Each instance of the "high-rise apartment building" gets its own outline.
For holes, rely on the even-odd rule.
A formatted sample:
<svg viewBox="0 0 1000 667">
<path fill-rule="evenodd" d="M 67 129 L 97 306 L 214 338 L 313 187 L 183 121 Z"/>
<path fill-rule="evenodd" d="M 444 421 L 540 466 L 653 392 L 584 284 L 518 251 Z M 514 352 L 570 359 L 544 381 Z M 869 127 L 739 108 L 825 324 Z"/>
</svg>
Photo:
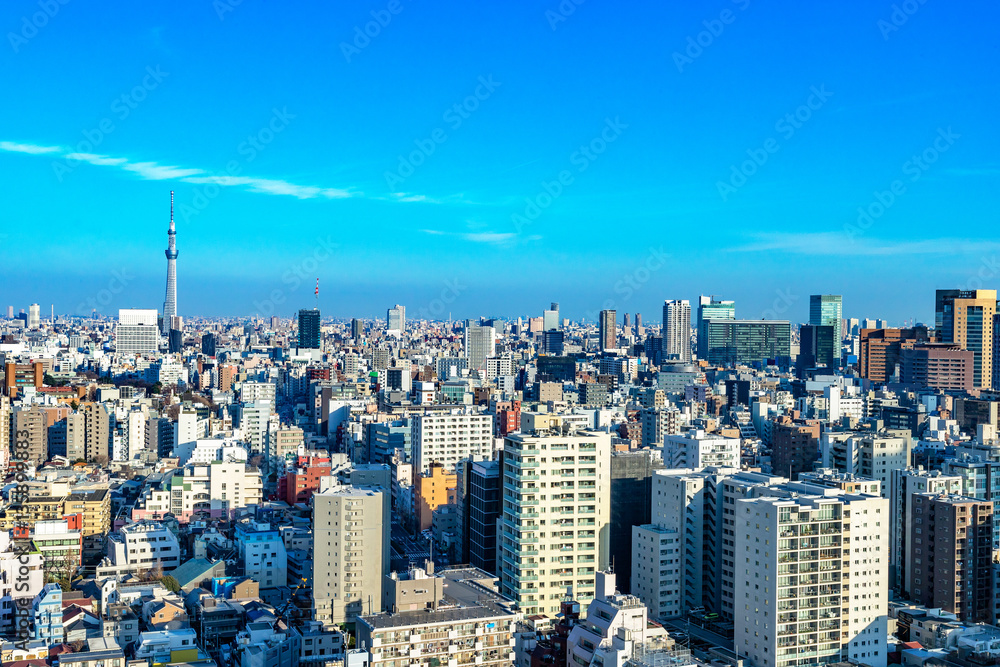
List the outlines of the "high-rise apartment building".
<svg viewBox="0 0 1000 667">
<path fill-rule="evenodd" d="M 823 495 L 804 494 L 789 498 L 751 498 L 735 502 L 734 651 L 756 667 L 781 667 L 849 661 L 880 667 L 887 665 L 888 601 L 888 544 L 889 500 L 869 494 L 850 494 L 832 490 Z"/>
<path fill-rule="evenodd" d="M 835 357 L 838 364 L 840 360 L 840 349 L 843 338 L 842 325 L 843 312 L 841 295 L 810 295 L 810 311 L 809 324 L 816 326 L 834 326 L 834 341 L 836 348 Z"/>
<path fill-rule="evenodd" d="M 45 412 L 39 405 L 26 409 L 19 409 L 13 413 L 14 436 L 11 460 L 31 461 L 38 466 L 48 460 L 48 454 L 47 417 Z"/>
<path fill-rule="evenodd" d="M 956 614 L 961 621 L 972 623 L 991 623 L 993 619 L 993 503 L 962 496 L 931 494 L 918 494 L 913 497 L 914 535 L 908 556 L 907 589 L 914 601 L 929 608 L 937 608 Z"/>
<path fill-rule="evenodd" d="M 786 476 L 790 479 L 797 480 L 801 473 L 811 471 L 819 457 L 820 422 L 816 420 L 810 421 L 796 421 L 789 417 L 782 416 L 772 424 L 771 437 L 771 455 L 772 469 L 776 474 Z"/>
<path fill-rule="evenodd" d="M 599 314 L 599 347 L 601 351 L 608 350 L 617 349 L 617 335 L 616 310 L 601 310 Z"/>
<path fill-rule="evenodd" d="M 606 568 L 609 560 L 610 500 L 609 475 L 612 437 L 606 432 L 579 431 L 566 433 L 537 434 L 517 433 L 506 437 L 501 462 L 503 470 L 503 505 L 499 536 L 499 571 L 501 592 L 516 601 L 524 614 L 558 614 L 561 600 L 568 596 L 585 606 L 595 597 L 595 573 Z"/>
<path fill-rule="evenodd" d="M 437 414 L 414 415 L 411 419 L 411 433 L 410 440 L 415 474 L 428 473 L 432 464 L 439 463 L 449 472 L 454 472 L 458 462 L 471 457 L 492 458 L 493 450 L 493 416 L 489 414 L 480 415 L 472 414 Z"/>
<path fill-rule="evenodd" d="M 304 349 L 320 349 L 321 343 L 320 311 L 316 308 L 311 309 L 300 309 L 298 315 L 298 347 Z"/>
<path fill-rule="evenodd" d="M 387 310 L 387 334 L 401 336 L 406 330 L 406 326 L 405 307 L 398 304 Z"/>
<path fill-rule="evenodd" d="M 692 360 L 691 341 L 691 309 L 689 300 L 666 300 L 663 306 L 663 351 L 666 358 L 684 362 L 688 362 Z"/>
<path fill-rule="evenodd" d="M 741 459 L 740 439 L 721 437 L 698 429 L 681 434 L 663 436 L 663 464 L 669 468 L 682 468 L 699 469 L 710 466 L 732 468 L 739 468 Z"/>
<path fill-rule="evenodd" d="M 352 621 L 360 615 L 381 613 L 383 579 L 389 571 L 389 548 L 390 504 L 388 493 L 381 490 L 346 486 L 336 486 L 313 496 L 313 570 L 311 583 L 317 620 L 329 625 Z"/>
<path fill-rule="evenodd" d="M 892 471 L 898 469 L 905 469 L 911 465 L 912 440 L 909 436 L 884 433 L 825 431 L 820 436 L 821 467 L 880 481 L 883 494 L 888 497 Z"/>
<path fill-rule="evenodd" d="M 700 296 L 697 314 L 697 354 L 699 359 L 706 359 L 708 355 L 708 347 L 706 321 L 713 319 L 726 319 L 731 320 L 735 319 L 735 301 L 717 301 L 714 296 Z"/>
<path fill-rule="evenodd" d="M 916 524 L 913 510 L 914 496 L 918 494 L 951 495 L 961 495 L 962 481 L 961 476 L 945 474 L 938 470 L 931 471 L 920 468 L 904 468 L 892 470 L 892 476 L 890 504 L 892 523 L 890 529 L 890 570 L 892 586 L 908 594 L 910 581 L 908 576 L 909 558 L 913 546 L 914 528 L 920 527 L 923 535 L 923 519 L 920 524 Z"/>
<path fill-rule="evenodd" d="M 975 388 L 988 389 L 992 387 L 993 374 L 994 320 L 997 313 L 997 290 L 967 290 L 947 289 L 936 291 L 935 314 L 936 337 L 939 342 L 956 344 L 973 353 L 973 384 Z"/>
<path fill-rule="evenodd" d="M 154 352 L 158 350 L 160 333 L 157 326 L 158 314 L 155 309 L 120 309 L 118 323 L 116 330 L 116 351 L 120 354 L 141 354 Z"/>
<path fill-rule="evenodd" d="M 351 324 L 351 330 L 352 338 L 356 341 L 362 340 L 364 333 L 364 325 L 362 321 L 356 318 L 353 318 Z"/>
</svg>

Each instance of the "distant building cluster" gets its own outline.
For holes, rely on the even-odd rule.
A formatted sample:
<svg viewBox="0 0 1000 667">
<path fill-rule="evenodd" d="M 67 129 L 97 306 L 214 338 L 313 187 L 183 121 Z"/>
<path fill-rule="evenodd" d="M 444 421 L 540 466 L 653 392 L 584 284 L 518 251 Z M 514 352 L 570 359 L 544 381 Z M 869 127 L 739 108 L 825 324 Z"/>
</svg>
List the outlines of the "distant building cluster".
<svg viewBox="0 0 1000 667">
<path fill-rule="evenodd" d="M 122 309 L 115 317 L 43 317 L 37 303 L 0 321 L 0 477 L 0 661 L 3 665 L 319 667 L 457 667 L 483 664 L 528 667 L 907 665 L 989 665 L 1000 657 L 1000 318 L 995 290 L 937 290 L 934 322 L 893 329 L 883 320 L 846 317 L 840 295 L 813 295 L 804 321 L 739 318 L 737 303 L 714 296 L 664 300 L 660 324 L 644 324 L 641 314 L 602 310 L 595 322 L 571 322 L 554 302 L 537 317 L 444 321 L 408 320 L 403 304 L 386 308 L 385 319 L 324 319 L 318 307 L 304 307 L 293 317 L 210 319 L 178 315 L 176 228 L 170 220 L 164 309 Z"/>
</svg>

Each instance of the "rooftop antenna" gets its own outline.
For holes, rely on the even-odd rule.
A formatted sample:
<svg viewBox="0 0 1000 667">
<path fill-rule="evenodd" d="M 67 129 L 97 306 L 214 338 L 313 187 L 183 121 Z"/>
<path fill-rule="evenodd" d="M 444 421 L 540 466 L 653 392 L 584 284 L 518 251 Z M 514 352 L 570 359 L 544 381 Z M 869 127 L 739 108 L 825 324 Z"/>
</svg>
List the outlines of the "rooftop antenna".
<svg viewBox="0 0 1000 667">
<path fill-rule="evenodd" d="M 317 278 L 316 280 L 315 295 L 316 307 L 318 310 L 318 305 L 319 283 L 319 278 Z"/>
</svg>

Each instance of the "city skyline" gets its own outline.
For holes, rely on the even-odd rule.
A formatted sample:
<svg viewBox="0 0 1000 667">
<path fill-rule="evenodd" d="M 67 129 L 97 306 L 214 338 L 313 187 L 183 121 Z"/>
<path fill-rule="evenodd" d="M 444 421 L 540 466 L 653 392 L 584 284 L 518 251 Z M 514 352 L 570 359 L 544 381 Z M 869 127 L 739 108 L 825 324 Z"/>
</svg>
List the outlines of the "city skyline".
<svg viewBox="0 0 1000 667">
<path fill-rule="evenodd" d="M 138 15 L 113 3 L 85 16 L 65 7 L 42 27 L 26 30 L 14 8 L 4 58 L 19 74 L 9 91 L 21 104 L 1 112 L 0 164 L 7 175 L 0 280 L 20 302 L 56 303 L 58 311 L 74 313 L 106 291 L 114 297 L 96 306 L 104 312 L 162 304 L 162 234 L 164 190 L 175 189 L 186 264 L 178 279 L 183 312 L 208 316 L 269 315 L 257 306 L 278 290 L 284 318 L 311 304 L 310 286 L 317 276 L 325 280 L 321 311 L 376 317 L 387 303 L 408 303 L 414 313 L 445 294 L 451 299 L 441 316 L 507 315 L 557 297 L 571 317 L 595 319 L 601 309 L 656 313 L 663 300 L 716 292 L 743 305 L 743 316 L 756 318 L 784 299 L 805 312 L 808 294 L 842 293 L 853 316 L 929 322 L 934 289 L 988 287 L 1000 274 L 990 233 L 997 201 L 997 140 L 988 109 L 995 108 L 995 91 L 982 81 L 980 64 L 992 59 L 987 31 L 997 7 L 958 10 L 929 3 L 897 26 L 891 6 L 820 8 L 738 1 L 714 7 L 582 6 L 564 17 L 558 7 L 464 7 L 447 18 L 403 3 L 365 38 L 363 28 L 387 11 L 382 5 L 290 15 L 250 2 L 193 8 L 154 4 Z M 628 244 L 601 243 L 608 228 L 636 229 Z M 47 224 L 77 231 L 36 243 L 36 229 Z M 82 47 L 98 39 L 125 57 L 110 59 Z M 278 57 L 246 48 L 247 40 L 273 44 Z M 926 64 L 926 43 L 950 43 Z M 58 94 L 35 90 L 34 81 L 45 79 Z M 217 63 L 217 52 L 241 56 Z M 330 56 L 316 64 L 316 48 Z"/>
</svg>

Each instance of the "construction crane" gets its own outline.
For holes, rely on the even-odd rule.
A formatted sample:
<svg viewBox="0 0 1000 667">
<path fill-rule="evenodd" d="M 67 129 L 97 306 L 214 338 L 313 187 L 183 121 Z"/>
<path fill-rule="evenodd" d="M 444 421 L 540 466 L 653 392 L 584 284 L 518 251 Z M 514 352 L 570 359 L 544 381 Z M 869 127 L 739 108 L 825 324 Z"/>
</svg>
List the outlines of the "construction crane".
<svg viewBox="0 0 1000 667">
<path fill-rule="evenodd" d="M 307 585 L 307 578 L 301 578 L 301 583 L 296 586 L 292 591 L 288 599 L 276 610 L 275 615 L 278 620 L 284 620 L 287 624 L 288 622 L 287 614 L 290 606 L 291 606 L 296 595 L 301 589 Z"/>
</svg>

